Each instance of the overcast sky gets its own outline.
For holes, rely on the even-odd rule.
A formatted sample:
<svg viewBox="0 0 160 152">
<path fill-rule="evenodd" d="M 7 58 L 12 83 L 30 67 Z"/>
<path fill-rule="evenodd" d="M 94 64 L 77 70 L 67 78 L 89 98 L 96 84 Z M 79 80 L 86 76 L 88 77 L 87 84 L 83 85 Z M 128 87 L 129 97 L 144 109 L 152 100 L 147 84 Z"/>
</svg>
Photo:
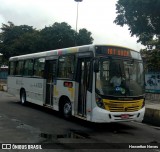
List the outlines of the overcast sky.
<svg viewBox="0 0 160 152">
<path fill-rule="evenodd" d="M 6 23 L 9 21 L 13 22 L 16 25 L 22 25 L 26 24 L 35 28 L 40 29 L 44 28 L 45 26 L 49 26 L 57 22 L 66 22 L 71 25 L 73 29 L 76 29 L 76 21 L 77 3 L 73 0 L 0 0 L 0 28 L 2 23 Z M 82 28 L 86 28 L 88 31 L 92 32 L 92 36 L 94 39 L 94 43 L 99 44 L 115 44 L 129 47 L 136 50 L 140 50 L 142 46 L 135 41 L 137 41 L 136 37 L 131 37 L 127 26 L 123 27 L 114 24 L 113 22 L 116 17 L 116 9 L 115 5 L 118 0 L 82 0 L 84 1 L 79 3 L 78 29 Z"/>
</svg>

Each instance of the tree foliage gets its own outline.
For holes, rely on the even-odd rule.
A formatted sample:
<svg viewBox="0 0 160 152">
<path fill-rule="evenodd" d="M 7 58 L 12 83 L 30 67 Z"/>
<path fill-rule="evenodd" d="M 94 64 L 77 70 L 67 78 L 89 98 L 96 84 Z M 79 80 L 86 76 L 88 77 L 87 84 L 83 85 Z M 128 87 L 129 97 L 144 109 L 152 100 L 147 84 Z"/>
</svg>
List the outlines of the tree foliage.
<svg viewBox="0 0 160 152">
<path fill-rule="evenodd" d="M 117 16 L 114 22 L 118 25 L 122 26 L 126 25 L 125 24 L 129 26 L 129 29 L 132 36 L 135 35 L 139 38 L 138 42 L 140 42 L 144 45 L 148 45 L 149 41 L 150 41 L 156 38 L 157 39 L 159 40 L 160 36 L 160 27 L 159 29 L 160 23 L 160 0 L 118 0 L 117 5 L 116 3 Z"/>
<path fill-rule="evenodd" d="M 138 42 L 139 42 L 148 47 L 145 49 L 140 51 L 145 58 L 147 66 L 155 71 L 156 70 L 160 70 L 160 43 L 160 0 L 118 0 L 117 5 L 116 3 L 117 16 L 114 22 L 118 25 L 122 26 L 127 25 L 129 26 L 129 29 L 132 37 L 134 35 L 138 37 Z"/>
<path fill-rule="evenodd" d="M 140 52 L 143 58 L 145 65 L 144 63 L 146 71 L 151 72 L 155 72 L 160 71 L 160 50 L 158 49 L 150 49 L 150 50 L 146 48 L 147 49 L 141 49 Z"/>
<path fill-rule="evenodd" d="M 46 27 L 45 28 L 41 30 L 41 33 L 42 41 L 44 49 L 48 49 L 46 50 L 52 49 L 63 48 L 71 46 L 74 46 L 75 44 L 75 37 L 76 33 L 71 27 L 71 26 L 64 22 L 60 23 L 55 22 L 52 26 Z"/>
<path fill-rule="evenodd" d="M 39 30 L 34 29 L 32 26 L 24 25 L 17 26 L 12 23 L 13 22 L 8 22 L 8 24 L 2 24 L 0 35 L 0 53 L 2 53 L 5 59 L 6 58 L 7 59 L 12 56 L 25 54 L 50 50 L 69 47 L 75 46 L 75 40 L 77 39 L 78 43 L 76 44 L 80 45 L 91 44 L 93 41 L 93 39 L 90 32 L 85 29 L 80 29 L 78 34 L 76 31 L 71 28 L 71 26 L 64 22 L 60 23 L 57 23 L 57 22 L 52 25 Z"/>
<path fill-rule="evenodd" d="M 77 44 L 80 45 L 90 44 L 93 40 L 93 38 L 91 36 L 92 33 L 88 31 L 84 28 L 82 29 L 80 29 L 78 34 L 77 37 Z"/>
<path fill-rule="evenodd" d="M 11 56 L 22 54 L 24 54 L 28 52 L 33 51 L 32 48 L 36 47 L 35 46 L 34 42 L 37 40 L 37 35 L 38 35 L 36 30 L 31 26 L 25 25 L 15 26 L 12 22 L 8 22 L 9 25 L 3 24 L 2 25 L 2 29 L 1 27 L 2 32 L 0 34 L 0 52 L 3 54 L 4 58 L 8 59 Z"/>
</svg>

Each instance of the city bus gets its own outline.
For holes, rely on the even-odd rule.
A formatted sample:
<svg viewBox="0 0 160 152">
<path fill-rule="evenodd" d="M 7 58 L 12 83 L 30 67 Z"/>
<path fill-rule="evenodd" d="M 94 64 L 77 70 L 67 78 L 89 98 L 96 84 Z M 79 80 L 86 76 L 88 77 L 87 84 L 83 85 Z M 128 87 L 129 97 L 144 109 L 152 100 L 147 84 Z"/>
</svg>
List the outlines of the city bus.
<svg viewBox="0 0 160 152">
<path fill-rule="evenodd" d="M 8 92 L 20 98 L 22 105 L 24 105 L 29 102 L 58 111 L 66 118 L 68 118 L 72 116 L 92 122 L 101 123 L 127 121 L 136 121 L 141 122 L 144 116 L 145 108 L 144 79 L 143 62 L 140 53 L 129 48 L 115 45 L 95 45 L 87 45 L 61 49 L 47 51 L 43 52 L 11 57 L 9 61 Z"/>
</svg>

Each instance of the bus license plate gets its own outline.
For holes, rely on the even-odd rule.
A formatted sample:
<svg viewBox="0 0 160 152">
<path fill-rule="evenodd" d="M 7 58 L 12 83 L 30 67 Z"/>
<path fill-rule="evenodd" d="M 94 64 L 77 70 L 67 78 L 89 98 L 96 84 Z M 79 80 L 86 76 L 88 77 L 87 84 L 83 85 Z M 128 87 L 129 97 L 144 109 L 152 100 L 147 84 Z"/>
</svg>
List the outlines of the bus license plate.
<svg viewBox="0 0 160 152">
<path fill-rule="evenodd" d="M 122 114 L 121 117 L 123 119 L 128 119 L 129 117 L 129 115 L 127 114 Z"/>
</svg>

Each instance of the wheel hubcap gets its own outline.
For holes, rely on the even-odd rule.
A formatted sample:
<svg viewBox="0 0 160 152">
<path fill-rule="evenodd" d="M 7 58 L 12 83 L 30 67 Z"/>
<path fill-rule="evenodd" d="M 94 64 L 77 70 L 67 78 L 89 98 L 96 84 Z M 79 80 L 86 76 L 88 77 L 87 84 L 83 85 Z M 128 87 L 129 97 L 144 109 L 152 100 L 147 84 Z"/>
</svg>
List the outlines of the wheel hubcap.
<svg viewBox="0 0 160 152">
<path fill-rule="evenodd" d="M 71 105 L 68 103 L 67 102 L 64 106 L 64 114 L 67 115 L 71 112 Z"/>
<path fill-rule="evenodd" d="M 24 103 L 25 103 L 25 98 L 24 93 L 22 93 L 21 102 Z"/>
</svg>

